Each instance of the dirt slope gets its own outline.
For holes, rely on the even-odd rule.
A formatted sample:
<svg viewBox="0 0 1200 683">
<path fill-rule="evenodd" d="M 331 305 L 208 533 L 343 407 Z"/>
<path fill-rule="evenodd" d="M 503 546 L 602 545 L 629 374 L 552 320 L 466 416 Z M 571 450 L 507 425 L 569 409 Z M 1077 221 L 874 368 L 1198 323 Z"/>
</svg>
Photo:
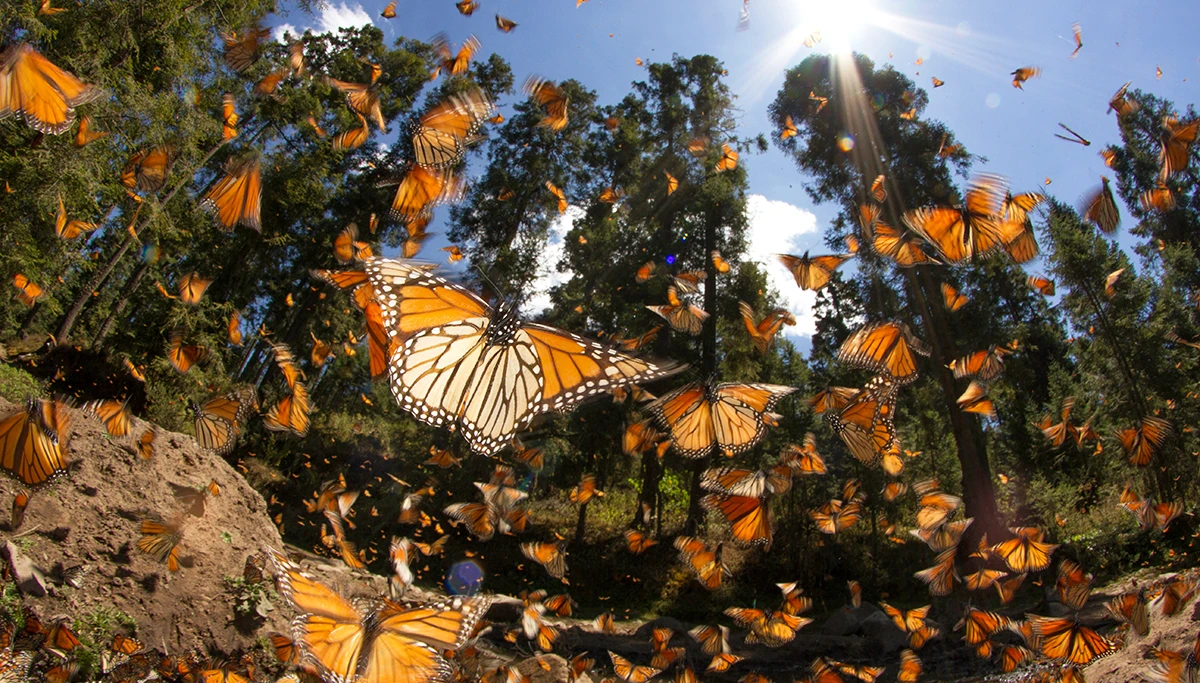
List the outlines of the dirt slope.
<svg viewBox="0 0 1200 683">
<path fill-rule="evenodd" d="M 50 593 L 43 597 L 24 596 L 24 601 L 46 621 L 59 616 L 78 618 L 101 613 L 107 608 L 119 610 L 137 622 L 136 636 L 149 646 L 172 652 L 199 647 L 223 653 L 251 645 L 256 637 L 254 626 L 278 630 L 286 628 L 286 610 L 274 610 L 266 623 L 246 619 L 235 621 L 231 598 L 223 583 L 223 576 L 241 576 L 246 556 L 268 546 L 279 548 L 282 543 L 261 496 L 224 460 L 201 450 L 190 435 L 158 431 L 155 455 L 148 461 L 135 454 L 134 440 L 151 426 L 137 419 L 132 434 L 122 439 L 110 438 L 99 421 L 74 411 L 69 449 L 72 470 L 69 476 L 33 494 L 22 526 L 13 534 L 6 519 L 0 526 L 0 545 L 12 539 L 20 552 L 46 573 L 82 563 L 91 565 L 82 588 L 61 587 L 49 582 Z M 141 518 L 152 513 L 168 520 L 184 514 L 183 537 L 179 545 L 183 567 L 175 574 L 136 548 Z M 220 495 L 208 499 L 202 517 L 186 515 L 170 484 L 199 488 L 212 481 L 220 485 Z M 0 502 L 5 512 L 20 484 L 0 476 Z M 0 399 L 0 417 L 11 414 L 19 408 Z"/>
</svg>

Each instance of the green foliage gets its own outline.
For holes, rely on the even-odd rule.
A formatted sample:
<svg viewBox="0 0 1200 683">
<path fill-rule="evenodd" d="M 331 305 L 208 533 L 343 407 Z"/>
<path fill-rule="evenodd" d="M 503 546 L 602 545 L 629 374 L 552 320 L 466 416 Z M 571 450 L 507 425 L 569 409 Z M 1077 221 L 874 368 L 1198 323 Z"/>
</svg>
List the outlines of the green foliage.
<svg viewBox="0 0 1200 683">
<path fill-rule="evenodd" d="M 15 366 L 0 363 L 0 396 L 10 402 L 19 404 L 29 397 L 42 397 L 44 393 L 37 379 L 23 370 Z"/>
<path fill-rule="evenodd" d="M 238 616 L 249 616 L 254 615 L 265 619 L 274 608 L 274 604 L 279 597 L 267 581 L 247 581 L 243 576 L 224 576 L 223 581 L 226 591 L 229 595 L 234 612 Z"/>
<path fill-rule="evenodd" d="M 137 629 L 137 622 L 125 612 L 110 606 L 100 605 L 77 616 L 72 625 L 72 630 L 81 643 L 73 653 L 75 660 L 79 663 L 84 674 L 100 670 L 101 653 L 111 645 L 114 635 L 121 633 L 127 634 Z"/>
<path fill-rule="evenodd" d="M 7 580 L 0 583 L 0 623 L 11 624 L 15 632 L 20 632 L 24 627 L 25 616 L 22 607 L 22 600 L 21 595 L 15 583 Z"/>
</svg>

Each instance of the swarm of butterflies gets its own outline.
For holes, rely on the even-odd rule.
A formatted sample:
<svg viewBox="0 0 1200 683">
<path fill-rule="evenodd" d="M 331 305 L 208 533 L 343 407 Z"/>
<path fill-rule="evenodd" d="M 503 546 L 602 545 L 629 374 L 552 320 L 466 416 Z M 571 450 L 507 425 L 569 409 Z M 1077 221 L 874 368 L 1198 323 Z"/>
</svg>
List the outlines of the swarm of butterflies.
<svg viewBox="0 0 1200 683">
<path fill-rule="evenodd" d="M 631 356 L 664 328 L 605 343 L 521 318 L 507 301 L 492 302 L 415 261 L 436 207 L 462 197 L 464 182 L 455 172 L 485 123 L 504 120 L 477 87 L 436 102 L 409 130 L 411 160 L 397 180 L 389 215 L 406 226 L 401 260 L 376 257 L 353 223 L 335 238 L 334 255 L 339 264 L 361 263 L 361 270 L 314 271 L 314 276 L 350 293 L 364 315 L 372 378 L 386 376 L 398 405 L 422 423 L 457 431 L 478 455 L 494 456 L 508 447 L 530 469 L 541 468 L 541 453 L 515 441 L 538 417 L 603 395 L 643 403 L 649 418 L 629 424 L 622 441 L 626 454 L 675 452 L 685 458 L 734 457 L 753 449 L 783 417 L 772 410 L 795 387 L 758 383 L 693 382 L 656 398 L 641 386 L 679 374 L 685 366 Z M 519 682 L 526 679 L 514 667 L 480 671 L 475 641 L 487 626 L 488 597 L 452 597 L 432 604 L 406 601 L 415 556 L 441 553 L 446 536 L 430 544 L 393 537 L 391 596 L 347 600 L 275 550 L 247 561 L 246 581 L 271 580 L 297 611 L 291 634 L 271 636 L 279 660 L 296 668 L 289 679 L 320 678 L 328 683 L 472 680 Z M 839 361 L 874 374 L 863 387 L 830 387 L 807 400 L 864 467 L 880 467 L 892 478 L 880 495 L 888 503 L 911 490 L 919 505 L 913 534 L 935 554 L 933 567 L 915 573 L 933 596 L 948 596 L 959 582 L 970 592 L 994 590 L 1006 605 L 1028 576 L 1051 569 L 1055 548 L 1040 529 L 1022 526 L 965 552 L 959 546 L 972 518 L 956 519 L 963 502 L 932 479 L 909 485 L 899 480 L 906 456 L 895 427 L 898 391 L 917 380 L 920 360 L 931 351 L 902 321 L 876 321 L 853 332 L 837 351 Z M 999 175 L 973 178 L 960 206 L 919 207 L 902 214 L 903 229 L 884 222 L 888 178 L 878 176 L 859 210 L 860 232 L 839 255 L 779 255 L 801 289 L 818 290 L 863 246 L 902 267 L 930 264 L 963 265 L 1001 251 L 1022 264 L 1039 254 L 1029 214 L 1046 199 L 1041 193 L 1012 194 Z M 1015 618 L 969 606 L 956 628 L 981 658 L 995 659 L 1006 673 L 1035 660 L 1062 666 L 1043 680 L 1083 681 L 1082 667 L 1119 649 L 1128 632 L 1149 633 L 1151 605 L 1166 618 L 1180 612 L 1197 593 L 1196 578 L 1178 577 L 1116 597 L 1107 607 L 1122 629 L 1110 638 L 1079 622 L 1078 612 L 1090 598 L 1092 577 L 1072 560 L 1059 561 L 1054 586 L 1068 616 Z M 827 473 L 813 434 L 785 448 L 775 464 L 761 471 L 722 465 L 702 473 L 703 506 L 726 519 L 733 542 L 769 550 L 773 541 L 772 498 L 790 491 L 795 477 Z M 102 94 L 21 42 L 0 52 L 0 119 L 15 116 L 45 135 L 72 129 L 76 109 Z M 12 529 L 20 526 L 31 493 L 69 472 L 70 400 L 34 400 L 0 422 L 0 467 L 27 488 L 13 502 Z M 0 676 L 17 681 L 36 666 L 46 680 L 66 683 L 76 674 L 78 640 L 64 622 L 46 626 L 28 611 L 23 629 L 0 632 Z M 134 639 L 119 635 L 105 651 L 100 670 L 111 680 L 249 681 L 256 675 L 249 664 L 158 656 Z M 476 482 L 480 500 L 452 504 L 442 512 L 481 541 L 526 531 L 531 521 L 511 466 L 497 465 L 488 482 Z M 262 164 L 253 151 L 233 157 L 200 201 L 221 229 L 260 228 Z M 730 607 L 724 614 L 748 632 L 744 642 L 781 648 L 809 623 L 813 601 L 795 583 L 784 583 L 779 609 Z M 205 450 L 225 456 L 258 406 L 257 393 L 246 387 L 192 406 L 197 441 Z M 177 487 L 178 515 L 143 519 L 138 549 L 178 572 L 185 517 L 204 515 L 205 501 L 220 494 L 215 482 L 200 490 Z M 677 333 L 699 335 L 710 315 L 691 300 L 707 280 L 733 268 L 714 250 L 707 270 L 667 273 L 666 303 L 647 307 Z M 365 557 L 347 537 L 357 493 L 341 478 L 325 483 L 306 507 L 329 523 L 321 544 L 352 568 L 363 569 Z M 309 395 L 294 354 L 260 328 L 286 384 L 285 396 L 261 415 L 266 429 L 303 436 L 309 429 Z M 387 127 L 380 100 L 381 66 L 372 64 L 365 84 L 318 76 L 343 94 L 360 125 L 332 137 L 334 150 L 353 150 Z M 1012 340 L 953 361 L 953 376 L 972 380 L 957 402 L 963 411 L 996 418 L 988 390 L 1020 343 Z M 678 633 L 655 628 L 648 665 L 608 652 L 616 680 L 643 683 L 669 670 L 680 683 L 699 680 L 685 647 L 671 646 Z M 1168 181 L 1185 169 L 1200 122 L 1164 119 L 1159 186 L 1141 199 L 1146 207 L 1168 212 L 1175 204 Z M 546 615 L 570 616 L 570 595 L 522 594 L 522 623 L 503 637 L 553 651 L 560 637 Z M 942 633 L 926 620 L 930 607 L 902 610 L 879 603 L 907 640 L 897 680 L 912 683 L 921 678 L 920 649 Z M 119 178 L 135 201 L 166 186 L 176 151 L 164 146 L 137 151 Z M 684 567 L 709 591 L 732 579 L 720 544 L 682 535 L 672 542 Z M 862 520 L 867 493 L 851 478 L 838 495 L 809 513 L 819 532 L 836 536 Z M 128 401 L 97 400 L 78 407 L 146 458 L 154 457 L 154 429 L 134 437 Z M 1147 466 L 1174 428 L 1162 417 L 1149 415 L 1115 435 L 1133 466 Z M 1089 425 L 1072 422 L 1074 400 L 1066 400 L 1056 423 L 1049 415 L 1037 424 L 1052 447 L 1098 448 L 1100 437 Z M 570 98 L 557 84 L 532 75 L 523 90 L 546 114 L 538 125 L 555 134 L 568 126 Z M 1153 648 L 1150 676 L 1167 683 L 1190 683 L 1200 677 L 1200 638 L 1191 653 Z M 1127 489 L 1119 501 L 1146 531 L 1165 530 L 1183 511 L 1182 504 L 1149 500 Z M 710 659 L 705 672 L 725 672 L 739 662 L 724 626 L 705 625 L 687 634 Z M 256 26 L 222 36 L 227 65 L 240 74 L 256 62 L 269 32 Z M 753 346 L 764 355 L 792 314 L 782 308 L 760 314 L 744 302 L 739 311 Z M 559 540 L 522 542 L 519 550 L 552 578 L 569 585 L 566 542 Z M 819 657 L 803 680 L 818 683 L 876 679 L 885 669 Z M 471 36 L 457 50 L 440 35 L 433 42 L 440 61 L 430 78 L 465 74 L 481 43 Z M 1083 205 L 1083 219 L 1110 234 L 1119 226 L 1119 213 L 1107 177 Z M 269 95 L 285 77 L 310 78 L 301 42 L 289 47 L 289 62 L 254 86 Z M 165 353 L 174 369 L 185 374 L 208 354 L 176 331 Z M 738 150 L 698 136 L 687 147 L 698 159 L 719 152 L 712 174 L 736 169 Z M 431 524 L 421 502 L 434 492 L 428 484 L 404 497 L 399 523 Z M 167 296 L 195 306 L 213 281 L 191 272 Z M 62 239 L 75 239 L 97 226 L 69 216 L 60 199 L 54 228 Z M 19 299 L 30 307 L 46 292 L 20 273 L 12 279 Z M 236 103 L 227 95 L 222 106 L 223 139 L 238 137 Z M 605 495 L 587 474 L 569 495 L 579 505 Z M 625 534 L 630 553 L 642 553 L 658 541 L 633 528 Z M 79 147 L 105 136 L 84 115 L 74 139 Z M 1119 118 L 1135 111 L 1124 85 L 1109 102 Z M 943 305 L 953 313 L 970 300 L 943 283 Z M 586 652 L 570 660 L 571 681 L 596 666 Z M 447 468 L 459 464 L 453 454 L 433 448 L 428 463 Z M 635 275 L 639 285 L 657 280 L 659 265 L 648 261 Z M 321 366 L 334 352 L 314 336 L 313 366 Z M 1017 89 L 1041 73 L 1031 65 L 1012 72 Z M 235 310 L 229 322 L 229 343 L 242 344 L 241 319 Z M 1054 282 L 1030 276 L 1029 286 L 1053 297 Z M 562 189 L 545 182 L 561 213 L 569 205 Z M 625 193 L 610 186 L 600 200 L 616 205 Z M 593 624 L 600 631 L 616 632 L 611 613 Z M 518 24 L 497 14 L 497 29 L 511 33 Z M 680 181 L 664 171 L 666 195 L 677 191 Z M 850 603 L 862 605 L 861 587 L 851 581 Z M 455 4 L 468 17 L 479 3 L 464 0 Z M 781 138 L 799 133 L 788 116 Z M 829 98 L 811 94 L 818 114 Z M 451 246 L 450 261 L 463 259 L 461 248 Z M 1074 143 L 1091 144 L 1063 125 Z M 1109 277 L 1106 290 L 1116 288 L 1120 270 Z M 957 153 L 944 139 L 940 156 Z M 742 682 L 768 681 L 752 671 Z M 395 18 L 394 1 L 382 13 Z"/>
</svg>

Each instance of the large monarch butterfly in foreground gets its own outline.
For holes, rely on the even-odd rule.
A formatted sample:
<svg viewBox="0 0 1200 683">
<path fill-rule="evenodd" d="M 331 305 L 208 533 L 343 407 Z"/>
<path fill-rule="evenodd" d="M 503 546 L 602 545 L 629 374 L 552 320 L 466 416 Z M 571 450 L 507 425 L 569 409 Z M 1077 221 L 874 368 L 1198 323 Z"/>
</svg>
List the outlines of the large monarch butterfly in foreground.
<svg viewBox="0 0 1200 683">
<path fill-rule="evenodd" d="M 869 323 L 853 333 L 838 350 L 838 359 L 852 365 L 885 374 L 906 384 L 916 380 L 917 362 L 914 353 L 929 357 L 930 347 L 915 337 L 907 325 L 901 322 Z"/>
<path fill-rule="evenodd" d="M 349 602 L 329 588 L 302 573 L 296 565 L 275 550 L 268 550 L 281 594 L 300 612 L 292 623 L 294 641 L 308 658 L 316 664 L 325 680 L 331 683 L 383 683 L 388 680 L 409 683 L 441 683 L 451 678 L 453 670 L 445 655 L 460 649 L 472 635 L 491 602 L 489 597 L 452 597 L 443 602 L 422 605 L 406 606 L 386 599 Z"/>
<path fill-rule="evenodd" d="M 15 115 L 20 117 L 31 127 L 40 132 L 56 135 L 66 132 L 73 126 L 74 108 L 95 98 L 101 93 L 99 89 L 84 83 L 70 73 L 59 68 L 27 44 L 15 44 L 0 53 L 0 120 Z"/>
<path fill-rule="evenodd" d="M 1032 615 L 1028 615 L 1027 620 L 1031 624 L 1033 633 L 1039 638 L 1039 648 L 1042 654 L 1048 658 L 1082 666 L 1088 664 L 1096 659 L 1118 652 L 1111 642 L 1091 629 L 1080 625 L 1072 618 L 1054 618 Z"/>
<path fill-rule="evenodd" d="M 166 563 L 170 572 L 177 572 L 180 566 L 179 561 L 178 543 L 183 538 L 180 523 L 176 522 L 167 523 L 157 519 L 144 519 L 141 524 L 140 531 L 142 536 L 136 544 L 139 550 L 153 557 L 157 562 Z"/>
<path fill-rule="evenodd" d="M 468 145 L 478 140 L 477 133 L 482 122 L 492 115 L 494 107 L 480 89 L 474 89 L 458 95 L 452 96 L 429 111 L 412 127 L 411 136 L 415 163 L 429 168 L 438 169 L 451 167 L 460 162 Z"/>
<path fill-rule="evenodd" d="M 67 471 L 66 444 L 69 427 L 68 405 L 64 402 L 30 399 L 24 409 L 0 422 L 0 467 L 26 486 L 38 486 Z"/>
<path fill-rule="evenodd" d="M 628 384 L 642 384 L 676 373 L 684 368 L 675 364 L 658 364 L 629 357 L 601 344 L 555 328 L 521 321 L 512 306 L 504 302 L 494 308 L 468 289 L 431 273 L 428 269 L 389 259 L 369 260 L 367 270 L 391 343 L 389 371 L 393 393 L 400 405 L 425 424 L 459 426 L 474 451 L 490 456 L 504 448 L 516 433 L 526 428 L 537 415 L 554 410 L 567 410 L 589 398 Z"/>
<path fill-rule="evenodd" d="M 671 437 L 673 446 L 681 455 L 691 458 L 702 458 L 717 448 L 728 457 L 747 451 L 765 436 L 771 410 L 777 401 L 795 391 L 795 387 L 768 384 L 711 383 L 707 384 L 693 383 L 668 393 L 647 407 Z"/>
</svg>

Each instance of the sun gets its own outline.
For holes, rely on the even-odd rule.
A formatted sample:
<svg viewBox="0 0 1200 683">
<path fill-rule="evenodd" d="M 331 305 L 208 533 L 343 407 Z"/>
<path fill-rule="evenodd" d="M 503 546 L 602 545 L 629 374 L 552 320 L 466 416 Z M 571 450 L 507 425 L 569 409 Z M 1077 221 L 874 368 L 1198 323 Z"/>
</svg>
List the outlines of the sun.
<svg viewBox="0 0 1200 683">
<path fill-rule="evenodd" d="M 836 2 L 820 1 L 801 4 L 799 10 L 801 23 L 807 32 L 820 34 L 822 45 L 832 53 L 845 53 L 853 50 L 855 38 L 860 38 L 863 30 L 877 21 L 880 14 L 872 0 L 841 0 Z"/>
</svg>

